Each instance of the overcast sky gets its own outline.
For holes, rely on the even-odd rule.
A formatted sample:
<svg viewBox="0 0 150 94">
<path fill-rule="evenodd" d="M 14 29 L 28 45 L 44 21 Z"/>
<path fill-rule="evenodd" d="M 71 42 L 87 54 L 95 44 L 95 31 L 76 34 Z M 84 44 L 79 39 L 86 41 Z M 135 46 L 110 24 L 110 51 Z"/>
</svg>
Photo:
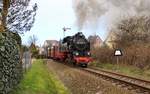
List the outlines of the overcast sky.
<svg viewBox="0 0 150 94">
<path fill-rule="evenodd" d="M 63 38 L 63 32 L 62 28 L 65 27 L 63 26 L 68 27 L 72 29 L 68 31 L 67 30 L 66 35 L 72 35 L 79 31 L 78 30 L 75 23 L 76 22 L 76 18 L 72 5 L 72 0 L 33 0 L 31 1 L 37 2 L 38 6 L 38 12 L 37 10 L 36 20 L 33 27 L 30 32 L 28 32 L 23 35 L 22 34 L 23 44 L 28 44 L 28 40 L 29 36 L 33 35 L 33 34 L 37 36 L 38 40 L 38 45 L 43 45 L 44 41 L 47 40 L 60 40 L 58 39 Z M 104 32 L 96 32 L 100 30 L 100 31 L 104 30 L 104 23 L 102 22 L 101 21 L 99 30 L 96 30 L 95 32 L 99 34 L 100 35 L 103 40 L 104 38 Z M 82 30 L 83 33 L 87 36 L 91 35 L 89 34 L 94 34 L 94 32 L 90 32 L 95 30 L 90 30 L 90 28 L 88 28 L 88 30 Z"/>
</svg>

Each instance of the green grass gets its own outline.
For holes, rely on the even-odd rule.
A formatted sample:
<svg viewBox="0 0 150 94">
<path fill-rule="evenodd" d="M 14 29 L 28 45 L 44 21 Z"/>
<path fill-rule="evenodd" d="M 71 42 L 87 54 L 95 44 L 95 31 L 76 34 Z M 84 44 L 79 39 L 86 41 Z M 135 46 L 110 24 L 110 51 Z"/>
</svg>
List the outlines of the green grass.
<svg viewBox="0 0 150 94">
<path fill-rule="evenodd" d="M 146 69 L 148 70 L 141 69 L 133 66 L 120 64 L 120 65 L 108 63 L 105 63 L 93 62 L 93 65 L 91 62 L 91 66 L 95 66 L 100 68 L 105 69 L 116 72 L 125 74 L 126 75 L 127 75 L 139 78 L 143 79 L 150 80 L 150 70 Z"/>
<path fill-rule="evenodd" d="M 42 60 L 36 60 L 33 64 L 31 69 L 24 75 L 24 78 L 19 85 L 13 92 L 12 94 L 69 94 L 68 90 L 64 87 L 62 83 L 58 80 L 54 74 L 48 71 L 47 67 L 44 65 Z"/>
</svg>

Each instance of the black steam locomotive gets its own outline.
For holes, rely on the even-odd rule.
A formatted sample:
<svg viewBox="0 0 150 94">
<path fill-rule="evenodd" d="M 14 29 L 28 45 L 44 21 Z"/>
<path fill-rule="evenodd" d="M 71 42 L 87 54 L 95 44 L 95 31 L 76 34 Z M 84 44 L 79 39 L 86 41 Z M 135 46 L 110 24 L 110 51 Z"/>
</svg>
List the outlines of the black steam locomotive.
<svg viewBox="0 0 150 94">
<path fill-rule="evenodd" d="M 62 41 L 60 41 L 59 45 L 51 47 L 51 49 L 49 49 L 49 56 L 54 59 L 57 60 L 65 61 L 71 63 L 75 64 L 74 65 L 78 64 L 79 65 L 83 65 L 81 66 L 87 67 L 88 63 L 91 62 L 92 58 L 91 60 L 90 48 L 90 44 L 89 42 L 82 33 L 83 32 L 79 32 L 73 36 L 69 36 L 65 37 Z"/>
<path fill-rule="evenodd" d="M 65 38 L 64 38 L 62 43 L 65 44 L 67 44 L 68 58 L 69 58 L 75 62 L 72 63 L 77 64 L 82 64 L 83 66 L 87 66 L 87 64 L 91 61 L 90 54 L 91 56 L 90 49 L 90 43 L 85 37 L 82 32 L 79 32 L 73 36 L 68 36 Z"/>
</svg>

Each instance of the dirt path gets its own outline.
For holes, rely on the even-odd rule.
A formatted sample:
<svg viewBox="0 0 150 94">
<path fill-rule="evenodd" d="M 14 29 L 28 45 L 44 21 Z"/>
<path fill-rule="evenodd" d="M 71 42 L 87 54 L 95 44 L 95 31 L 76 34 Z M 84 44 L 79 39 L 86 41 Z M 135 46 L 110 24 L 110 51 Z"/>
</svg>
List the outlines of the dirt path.
<svg viewBox="0 0 150 94">
<path fill-rule="evenodd" d="M 132 94 L 130 93 L 129 92 L 122 89 L 120 89 L 116 87 L 105 81 L 103 81 L 100 79 L 94 76 L 79 70 L 74 68 L 69 67 L 59 63 L 55 62 L 51 60 L 48 60 L 47 65 L 50 71 L 51 71 L 57 75 L 58 77 L 64 84 L 72 93 L 73 94 Z"/>
</svg>

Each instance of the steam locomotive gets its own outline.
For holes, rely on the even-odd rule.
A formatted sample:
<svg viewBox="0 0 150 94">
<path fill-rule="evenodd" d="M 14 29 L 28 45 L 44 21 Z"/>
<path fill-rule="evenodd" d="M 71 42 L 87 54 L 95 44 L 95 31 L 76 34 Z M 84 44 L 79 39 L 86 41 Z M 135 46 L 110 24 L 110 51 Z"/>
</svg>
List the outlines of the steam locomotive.
<svg viewBox="0 0 150 94">
<path fill-rule="evenodd" d="M 88 63 L 92 61 L 90 50 L 90 43 L 85 37 L 82 32 L 79 32 L 73 36 L 69 36 L 65 37 L 62 41 L 60 41 L 58 45 L 55 45 L 51 46 L 50 50 L 49 48 L 49 57 L 53 59 L 58 60 L 65 61 L 73 64 L 74 65 L 80 65 L 86 67 L 87 67 Z"/>
</svg>

